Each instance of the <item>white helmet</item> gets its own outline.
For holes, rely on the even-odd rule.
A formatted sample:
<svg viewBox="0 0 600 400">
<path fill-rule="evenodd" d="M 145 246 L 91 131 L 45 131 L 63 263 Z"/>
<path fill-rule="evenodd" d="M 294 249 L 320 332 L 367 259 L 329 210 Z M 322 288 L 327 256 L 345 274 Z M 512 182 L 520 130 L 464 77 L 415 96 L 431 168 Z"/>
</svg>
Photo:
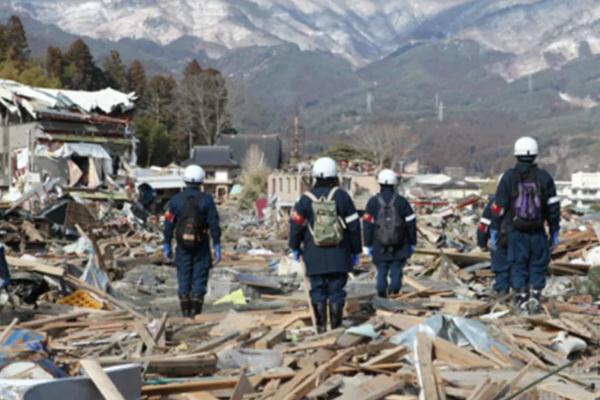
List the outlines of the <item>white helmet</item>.
<svg viewBox="0 0 600 400">
<path fill-rule="evenodd" d="M 328 157 L 318 158 L 314 164 L 312 170 L 312 176 L 315 178 L 328 178 L 337 177 L 337 166 L 335 161 L 331 158 Z"/>
<path fill-rule="evenodd" d="M 538 156 L 538 145 L 536 140 L 531 137 L 524 136 L 518 139 L 515 144 L 514 149 L 514 156 Z"/>
<path fill-rule="evenodd" d="M 185 183 L 192 184 L 199 184 L 204 182 L 205 176 L 205 172 L 203 168 L 197 165 L 190 165 L 185 168 L 183 178 Z"/>
<path fill-rule="evenodd" d="M 398 181 L 396 173 L 393 170 L 389 169 L 385 169 L 381 171 L 380 171 L 378 175 L 378 183 L 381 185 L 396 185 Z"/>
</svg>

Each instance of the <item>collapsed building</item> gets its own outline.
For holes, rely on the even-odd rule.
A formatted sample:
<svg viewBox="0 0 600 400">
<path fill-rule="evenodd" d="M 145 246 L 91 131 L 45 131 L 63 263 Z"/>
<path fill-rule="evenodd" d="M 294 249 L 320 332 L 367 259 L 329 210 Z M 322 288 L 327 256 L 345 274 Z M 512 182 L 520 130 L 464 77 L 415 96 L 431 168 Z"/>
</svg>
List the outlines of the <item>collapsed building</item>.
<svg viewBox="0 0 600 400">
<path fill-rule="evenodd" d="M 63 187 L 95 188 L 102 185 L 117 170 L 121 163 L 134 161 L 135 155 L 134 137 L 129 125 L 137 96 L 133 93 L 127 94 L 108 88 L 93 92 L 31 87 L 11 80 L 0 80 L 0 187 L 14 186 L 25 180 L 42 182 L 49 177 L 57 178 Z"/>
</svg>

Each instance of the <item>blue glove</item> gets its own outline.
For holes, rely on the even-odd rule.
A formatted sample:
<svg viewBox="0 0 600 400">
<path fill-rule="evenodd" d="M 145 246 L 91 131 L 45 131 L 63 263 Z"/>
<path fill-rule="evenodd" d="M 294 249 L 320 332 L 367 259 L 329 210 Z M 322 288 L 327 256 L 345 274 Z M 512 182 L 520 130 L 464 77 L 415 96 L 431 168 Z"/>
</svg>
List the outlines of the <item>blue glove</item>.
<svg viewBox="0 0 600 400">
<path fill-rule="evenodd" d="M 302 261 L 301 260 L 301 252 L 298 248 L 298 250 L 294 250 L 292 251 L 293 259 L 298 262 Z"/>
<path fill-rule="evenodd" d="M 215 265 L 220 263 L 222 259 L 222 248 L 221 244 L 216 244 L 214 245 L 215 257 Z"/>
<path fill-rule="evenodd" d="M 164 258 L 168 261 L 172 261 L 173 257 L 173 253 L 172 248 L 170 243 L 164 243 L 163 246 L 163 252 Z"/>
<path fill-rule="evenodd" d="M 409 248 L 409 257 L 410 257 L 415 253 L 416 249 L 416 245 L 412 244 L 411 244 Z"/>
<path fill-rule="evenodd" d="M 352 264 L 355 268 L 356 267 L 360 265 L 360 254 L 356 254 L 352 256 Z"/>
<path fill-rule="evenodd" d="M 0 279 L 0 290 L 5 289 L 7 288 L 10 283 L 10 278 L 5 278 L 7 279 Z"/>
<path fill-rule="evenodd" d="M 495 251 L 497 250 L 498 238 L 498 231 L 494 229 L 490 229 L 490 233 L 489 246 L 490 250 Z"/>
<path fill-rule="evenodd" d="M 551 242 L 550 247 L 551 251 L 554 251 L 559 244 L 560 244 L 559 233 L 560 232 L 556 231 L 551 233 Z"/>
</svg>

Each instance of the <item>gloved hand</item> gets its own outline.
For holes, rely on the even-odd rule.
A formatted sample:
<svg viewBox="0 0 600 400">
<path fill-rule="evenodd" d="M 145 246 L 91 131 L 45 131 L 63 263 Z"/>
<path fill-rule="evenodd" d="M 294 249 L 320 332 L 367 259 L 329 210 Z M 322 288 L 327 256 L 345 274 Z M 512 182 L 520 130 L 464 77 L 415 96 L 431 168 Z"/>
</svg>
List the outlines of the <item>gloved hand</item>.
<svg viewBox="0 0 600 400">
<path fill-rule="evenodd" d="M 498 231 L 494 229 L 490 229 L 490 233 L 489 246 L 490 250 L 495 251 L 496 251 L 498 243 Z"/>
<path fill-rule="evenodd" d="M 557 231 L 551 233 L 551 239 L 550 248 L 553 252 L 560 243 L 559 232 Z"/>
<path fill-rule="evenodd" d="M 10 278 L 6 278 L 4 279 L 0 279 L 0 290 L 5 289 L 7 288 L 10 283 Z"/>
<path fill-rule="evenodd" d="M 300 250 L 298 248 L 297 250 L 293 250 L 292 253 L 293 259 L 298 262 L 302 261 L 301 260 L 301 254 L 302 254 Z"/>
<path fill-rule="evenodd" d="M 222 258 L 222 248 L 221 244 L 216 244 L 214 245 L 215 257 L 215 265 L 219 264 L 221 262 Z"/>
<path fill-rule="evenodd" d="M 352 264 L 355 268 L 356 267 L 360 265 L 360 254 L 356 254 L 352 256 Z"/>
<path fill-rule="evenodd" d="M 163 246 L 163 254 L 164 258 L 168 261 L 172 261 L 173 259 L 173 253 L 172 248 L 170 243 L 164 243 Z"/>
<path fill-rule="evenodd" d="M 409 257 L 410 257 L 415 253 L 416 249 L 416 245 L 412 244 L 409 247 Z"/>
<path fill-rule="evenodd" d="M 373 248 L 371 245 L 370 247 L 366 247 L 367 252 L 368 256 L 373 257 Z"/>
</svg>

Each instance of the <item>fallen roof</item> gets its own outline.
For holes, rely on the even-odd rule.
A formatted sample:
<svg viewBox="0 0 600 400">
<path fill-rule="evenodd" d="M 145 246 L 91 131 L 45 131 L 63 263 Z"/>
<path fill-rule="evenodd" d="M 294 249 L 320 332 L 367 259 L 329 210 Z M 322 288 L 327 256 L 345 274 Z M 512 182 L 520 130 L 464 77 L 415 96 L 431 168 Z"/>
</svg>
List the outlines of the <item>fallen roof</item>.
<svg viewBox="0 0 600 400">
<path fill-rule="evenodd" d="M 193 164 L 199 165 L 205 167 L 222 167 L 235 168 L 240 166 L 232 157 L 232 151 L 230 146 L 194 146 L 192 153 L 192 157 L 182 163 L 183 166 L 187 166 Z"/>
<path fill-rule="evenodd" d="M 110 114 L 114 112 L 124 113 L 133 109 L 137 98 L 134 92 L 128 94 L 120 92 L 111 88 L 107 88 L 97 91 L 81 91 L 33 87 L 14 81 L 0 79 L 0 103 L 12 114 L 21 114 L 21 108 L 25 110 L 36 120 L 40 114 L 46 114 L 56 111 L 76 111 L 86 113 L 93 113 Z"/>
</svg>

